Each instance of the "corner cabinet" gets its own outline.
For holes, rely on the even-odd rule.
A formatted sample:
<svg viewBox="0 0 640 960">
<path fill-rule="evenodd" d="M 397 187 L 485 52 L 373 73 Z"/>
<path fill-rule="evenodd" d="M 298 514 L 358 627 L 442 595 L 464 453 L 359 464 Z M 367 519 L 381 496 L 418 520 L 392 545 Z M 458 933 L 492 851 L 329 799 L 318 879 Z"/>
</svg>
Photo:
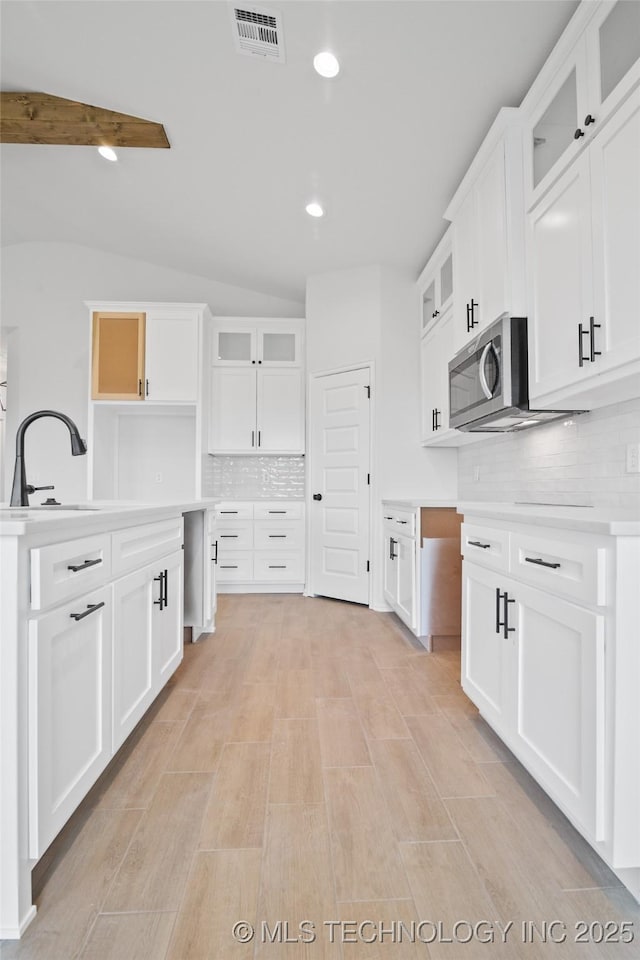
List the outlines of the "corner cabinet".
<svg viewBox="0 0 640 960">
<path fill-rule="evenodd" d="M 636 582 L 640 565 L 639 537 L 615 537 L 516 522 L 467 516 L 463 525 L 462 687 L 489 723 L 584 836 L 613 869 L 640 868 L 640 833 L 638 824 L 640 765 L 638 750 L 639 708 L 633 682 L 640 664 L 633 638 L 638 610 Z"/>
<path fill-rule="evenodd" d="M 209 452 L 213 454 L 268 454 L 297 455 L 305 453 L 304 414 L 303 322 L 247 319 L 225 320 L 218 317 L 213 324 L 211 360 L 211 395 L 209 415 Z"/>
</svg>

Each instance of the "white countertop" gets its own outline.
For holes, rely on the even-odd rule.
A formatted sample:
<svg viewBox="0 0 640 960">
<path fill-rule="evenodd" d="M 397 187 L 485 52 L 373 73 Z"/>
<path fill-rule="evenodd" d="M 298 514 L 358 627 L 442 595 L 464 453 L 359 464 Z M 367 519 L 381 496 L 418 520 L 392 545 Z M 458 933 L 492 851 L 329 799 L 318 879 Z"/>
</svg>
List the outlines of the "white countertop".
<svg viewBox="0 0 640 960">
<path fill-rule="evenodd" d="M 417 508 L 450 508 L 455 509 L 459 506 L 456 500 L 441 500 L 429 499 L 417 497 L 418 498 L 386 498 L 382 500 L 382 504 L 390 504 L 412 509 Z"/>
<path fill-rule="evenodd" d="M 126 520 L 127 524 L 138 522 L 150 522 L 183 513 L 214 508 L 220 499 L 200 499 L 188 501 L 175 501 L 163 503 L 146 503 L 130 501 L 88 501 L 78 505 L 81 509 L 65 509 L 64 505 L 51 509 L 38 509 L 0 505 L 0 536 L 19 536 L 33 532 L 42 533 L 55 533 L 63 529 L 69 532 L 71 536 L 82 535 L 85 527 L 94 527 L 108 522 L 109 527 L 119 520 Z"/>
<path fill-rule="evenodd" d="M 470 502 L 462 501 L 457 504 L 457 510 L 467 518 L 483 518 L 502 521 L 554 527 L 615 536 L 640 536 L 640 508 L 635 512 L 627 509 L 580 506 L 535 504 L 500 502 Z"/>
</svg>

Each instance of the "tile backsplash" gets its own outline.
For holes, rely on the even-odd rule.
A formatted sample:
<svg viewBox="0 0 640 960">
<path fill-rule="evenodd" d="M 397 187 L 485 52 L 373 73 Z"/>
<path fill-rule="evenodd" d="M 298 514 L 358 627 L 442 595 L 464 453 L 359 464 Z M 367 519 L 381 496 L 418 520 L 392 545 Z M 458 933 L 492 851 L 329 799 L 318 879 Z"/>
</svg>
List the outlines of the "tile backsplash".
<svg viewBox="0 0 640 960">
<path fill-rule="evenodd" d="M 626 444 L 640 443 L 640 399 L 635 399 L 570 418 L 567 425 L 561 420 L 518 433 L 506 433 L 459 448 L 459 496 L 460 500 L 527 501 L 563 504 L 588 504 L 597 507 L 618 507 L 640 511 L 640 474 L 626 473 Z"/>
<path fill-rule="evenodd" d="M 203 497 L 220 497 L 226 499 L 302 499 L 304 495 L 304 483 L 305 465 L 303 456 L 219 456 L 205 455 L 203 467 Z"/>
</svg>

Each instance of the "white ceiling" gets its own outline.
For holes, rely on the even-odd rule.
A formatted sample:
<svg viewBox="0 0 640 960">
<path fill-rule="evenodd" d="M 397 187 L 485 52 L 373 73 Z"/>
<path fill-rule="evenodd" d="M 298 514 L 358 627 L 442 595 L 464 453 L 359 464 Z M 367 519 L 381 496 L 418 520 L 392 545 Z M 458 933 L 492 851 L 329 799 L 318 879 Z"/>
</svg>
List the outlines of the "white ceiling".
<svg viewBox="0 0 640 960">
<path fill-rule="evenodd" d="M 120 150 L 121 163 L 106 163 L 92 147 L 9 145 L 2 146 L 2 241 L 51 240 L 85 244 L 276 295 L 302 300 L 308 274 L 373 263 L 396 264 L 417 274 L 445 229 L 442 213 L 500 106 L 517 106 L 577 5 L 576 0 L 378 0 L 289 0 L 261 4 L 282 12 L 287 63 L 283 65 L 237 54 L 225 0 L 84 0 L 80 2 L 2 0 L 2 89 L 42 91 L 162 122 L 171 142 L 171 150 Z M 322 48 L 332 48 L 342 63 L 336 80 L 323 80 L 312 70 L 312 56 Z M 304 211 L 305 202 L 316 196 L 326 203 L 327 217 L 315 222 Z"/>
</svg>

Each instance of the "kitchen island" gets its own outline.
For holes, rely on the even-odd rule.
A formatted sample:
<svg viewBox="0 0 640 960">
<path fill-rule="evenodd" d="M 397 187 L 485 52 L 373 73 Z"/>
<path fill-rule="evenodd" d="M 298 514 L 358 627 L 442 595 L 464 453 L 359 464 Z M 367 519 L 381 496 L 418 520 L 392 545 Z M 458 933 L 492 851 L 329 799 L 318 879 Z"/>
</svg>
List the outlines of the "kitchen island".
<svg viewBox="0 0 640 960">
<path fill-rule="evenodd" d="M 31 891 L 32 868 L 129 735 L 181 662 L 183 645 L 185 524 L 183 516 L 201 518 L 196 528 L 203 539 L 208 537 L 215 499 L 164 504 L 90 502 L 70 508 L 0 508 L 0 918 L 0 938 L 19 938 L 35 914 Z M 209 591 L 199 608 L 203 625 L 212 630 L 215 591 L 209 579 Z M 202 558 L 211 572 L 211 560 L 207 553 Z"/>
</svg>

